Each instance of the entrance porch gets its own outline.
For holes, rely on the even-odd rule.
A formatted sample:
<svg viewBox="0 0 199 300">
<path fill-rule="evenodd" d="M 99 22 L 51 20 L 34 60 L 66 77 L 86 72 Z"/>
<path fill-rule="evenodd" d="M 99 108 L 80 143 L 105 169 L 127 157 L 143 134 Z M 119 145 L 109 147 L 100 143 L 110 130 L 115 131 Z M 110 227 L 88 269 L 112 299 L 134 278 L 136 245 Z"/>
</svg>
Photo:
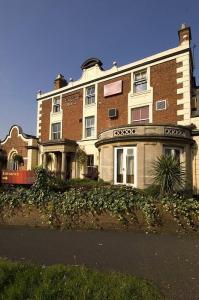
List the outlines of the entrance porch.
<svg viewBox="0 0 199 300">
<path fill-rule="evenodd" d="M 77 145 L 75 141 L 67 140 L 64 140 L 60 141 L 52 141 L 42 144 L 42 163 L 43 167 L 47 169 L 51 172 L 55 174 L 58 178 L 65 180 L 67 179 L 76 178 L 78 172 L 78 168 L 75 157 Z"/>
</svg>

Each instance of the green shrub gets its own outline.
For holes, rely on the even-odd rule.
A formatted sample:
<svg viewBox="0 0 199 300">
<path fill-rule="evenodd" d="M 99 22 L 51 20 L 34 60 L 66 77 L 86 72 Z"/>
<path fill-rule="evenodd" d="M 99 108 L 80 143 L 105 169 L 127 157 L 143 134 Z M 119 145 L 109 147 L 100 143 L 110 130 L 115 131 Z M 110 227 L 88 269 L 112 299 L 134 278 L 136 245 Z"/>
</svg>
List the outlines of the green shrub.
<svg viewBox="0 0 199 300">
<path fill-rule="evenodd" d="M 158 185 L 153 184 L 151 185 L 146 188 L 142 190 L 139 191 L 150 196 L 154 198 L 157 198 L 159 196 L 160 192 L 160 186 Z"/>
<path fill-rule="evenodd" d="M 86 217 L 90 215 L 94 219 L 103 213 L 113 216 L 123 224 L 127 226 L 135 223 L 139 224 L 139 220 L 138 215 L 141 214 L 145 218 L 147 225 L 146 229 L 152 229 L 156 226 L 160 225 L 161 212 L 164 211 L 170 214 L 177 224 L 184 228 L 190 228 L 196 231 L 199 223 L 199 203 L 196 199 L 188 198 L 184 194 L 176 193 L 172 195 L 167 194 L 161 197 L 157 197 L 156 194 L 158 187 L 152 186 L 144 190 L 135 189 L 131 187 L 104 185 L 104 182 L 100 182 L 95 186 L 95 182 L 90 180 L 73 180 L 69 181 L 71 187 L 62 192 L 53 188 L 54 181 L 49 173 L 40 168 L 37 171 L 37 179 L 34 185 L 29 189 L 21 187 L 17 188 L 11 187 L 0 192 L 0 213 L 2 217 L 14 214 L 25 205 L 30 208 L 36 207 L 41 215 L 45 217 L 46 222 L 54 227 L 75 227 L 79 224 L 82 216 Z M 89 188 L 86 187 L 90 184 Z"/>
<path fill-rule="evenodd" d="M 89 188 L 90 187 L 92 188 L 93 187 L 106 186 L 111 184 L 107 182 L 105 182 L 101 179 L 98 181 L 86 178 L 83 179 L 71 179 L 66 182 L 66 186 L 69 188 L 74 188 L 79 187 L 77 188 L 85 187 Z"/>
<path fill-rule="evenodd" d="M 45 300 L 54 299 L 52 300 L 72 299 L 85 300 L 83 299 L 92 300 L 106 299 L 109 300 L 129 300 L 133 299 L 148 300 L 163 299 L 157 289 L 150 283 L 145 280 L 137 278 L 133 276 L 112 272 L 112 273 L 99 272 L 82 267 L 55 265 L 47 267 L 24 263 L 14 263 L 7 261 L 0 260 L 0 300 L 26 299 Z"/>
<path fill-rule="evenodd" d="M 23 164 L 24 162 L 23 156 L 19 155 L 20 154 L 16 154 L 13 156 L 13 160 L 17 162 L 18 162 L 19 165 Z"/>
<path fill-rule="evenodd" d="M 45 204 L 52 200 L 55 192 L 53 192 L 53 187 L 56 179 L 57 178 L 53 175 L 47 170 L 41 167 L 37 167 L 35 170 L 36 174 L 36 178 L 35 182 L 32 186 L 30 190 L 29 197 L 30 201 L 38 206 Z"/>
</svg>

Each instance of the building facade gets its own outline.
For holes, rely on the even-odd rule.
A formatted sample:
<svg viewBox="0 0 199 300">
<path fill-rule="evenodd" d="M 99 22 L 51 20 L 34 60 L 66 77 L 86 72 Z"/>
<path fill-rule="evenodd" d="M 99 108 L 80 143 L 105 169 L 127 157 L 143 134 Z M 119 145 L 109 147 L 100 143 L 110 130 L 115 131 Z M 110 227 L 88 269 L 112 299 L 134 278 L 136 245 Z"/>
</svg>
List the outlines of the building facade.
<svg viewBox="0 0 199 300">
<path fill-rule="evenodd" d="M 198 152 L 199 134 L 199 95 L 193 74 L 193 68 L 191 46 L 191 29 L 183 24 L 178 32 L 179 42 L 177 47 L 162 52 L 118 68 L 116 61 L 109 70 L 104 70 L 102 62 L 95 58 L 88 59 L 81 65 L 82 75 L 79 80 L 67 82 L 60 73 L 55 80 L 53 90 L 46 93 L 39 92 L 37 96 L 37 136 L 32 138 L 33 149 L 28 148 L 29 154 L 24 154 L 28 157 L 27 168 L 32 168 L 37 165 L 42 165 L 65 178 L 81 178 L 98 169 L 99 177 L 115 184 L 127 184 L 141 188 L 147 187 L 153 182 L 152 167 L 154 160 L 162 154 L 171 154 L 179 158 L 185 164 L 187 179 L 187 187 L 193 187 L 195 194 L 199 189 L 199 156 Z M 85 165 L 80 165 L 77 153 L 80 149 L 86 156 Z M 5 151 L 5 140 L 1 144 L 2 151 Z"/>
</svg>

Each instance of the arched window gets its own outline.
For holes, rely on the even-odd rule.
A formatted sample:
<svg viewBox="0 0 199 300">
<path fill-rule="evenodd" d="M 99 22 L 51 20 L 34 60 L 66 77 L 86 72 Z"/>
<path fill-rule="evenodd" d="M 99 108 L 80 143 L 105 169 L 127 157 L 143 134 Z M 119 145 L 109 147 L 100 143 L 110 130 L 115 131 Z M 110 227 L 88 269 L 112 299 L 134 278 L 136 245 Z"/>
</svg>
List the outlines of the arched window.
<svg viewBox="0 0 199 300">
<path fill-rule="evenodd" d="M 18 170 L 19 168 L 19 163 L 18 161 L 14 159 L 17 154 L 16 150 L 15 152 L 14 150 L 9 156 L 8 162 L 8 166 L 7 166 L 9 170 Z"/>
</svg>

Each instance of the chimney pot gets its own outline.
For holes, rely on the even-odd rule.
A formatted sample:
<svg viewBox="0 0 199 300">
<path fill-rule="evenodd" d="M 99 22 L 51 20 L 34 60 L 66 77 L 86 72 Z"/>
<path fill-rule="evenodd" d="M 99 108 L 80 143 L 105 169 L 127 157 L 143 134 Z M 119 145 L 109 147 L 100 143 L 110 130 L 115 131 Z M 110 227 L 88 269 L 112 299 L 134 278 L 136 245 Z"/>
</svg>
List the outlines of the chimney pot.
<svg viewBox="0 0 199 300">
<path fill-rule="evenodd" d="M 67 85 L 67 82 L 63 75 L 60 73 L 59 73 L 56 78 L 54 82 L 54 89 L 58 89 L 63 87 Z"/>
<path fill-rule="evenodd" d="M 187 27 L 186 23 L 182 23 L 181 26 L 180 30 L 187 28 Z"/>
<path fill-rule="evenodd" d="M 191 38 L 192 40 L 191 35 L 191 30 L 189 26 L 188 27 L 186 23 L 182 23 L 184 24 L 181 24 L 180 30 L 178 31 L 179 41 L 179 45 L 180 45 L 188 44 L 190 47 Z"/>
</svg>

